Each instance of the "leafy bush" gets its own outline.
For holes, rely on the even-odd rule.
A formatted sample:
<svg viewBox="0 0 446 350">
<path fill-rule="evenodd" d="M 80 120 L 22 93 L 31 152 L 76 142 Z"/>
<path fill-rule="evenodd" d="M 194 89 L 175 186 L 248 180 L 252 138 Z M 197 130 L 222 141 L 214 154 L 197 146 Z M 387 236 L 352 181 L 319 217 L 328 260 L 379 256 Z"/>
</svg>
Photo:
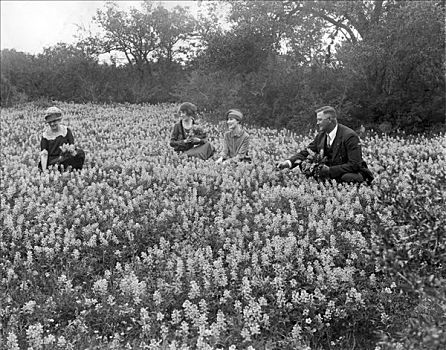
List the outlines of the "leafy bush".
<svg viewBox="0 0 446 350">
<path fill-rule="evenodd" d="M 444 7 L 434 1 L 416 2 L 403 3 L 391 11 L 384 22 L 372 28 L 366 38 L 356 45 L 343 45 L 336 56 L 344 68 L 344 85 L 346 89 L 347 100 L 351 103 L 344 111 L 354 118 L 363 120 L 365 123 L 378 124 L 382 122 L 389 122 L 393 129 L 403 129 L 415 133 L 420 132 L 433 125 L 444 123 L 445 109 L 445 72 L 444 11 Z"/>
</svg>

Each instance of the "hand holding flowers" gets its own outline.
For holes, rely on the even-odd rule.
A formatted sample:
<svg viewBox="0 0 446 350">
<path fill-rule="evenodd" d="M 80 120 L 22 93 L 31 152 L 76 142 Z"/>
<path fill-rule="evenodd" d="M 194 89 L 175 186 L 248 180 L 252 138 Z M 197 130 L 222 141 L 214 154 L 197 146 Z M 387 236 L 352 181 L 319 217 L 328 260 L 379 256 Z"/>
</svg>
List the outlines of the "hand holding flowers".
<svg viewBox="0 0 446 350">
<path fill-rule="evenodd" d="M 62 144 L 64 145 L 60 146 L 61 152 L 62 150 L 61 156 L 76 156 L 77 153 L 75 148 L 74 144 Z"/>
<path fill-rule="evenodd" d="M 60 155 L 53 164 L 57 164 L 60 163 L 69 158 L 76 156 L 77 152 L 75 147 L 74 144 L 63 144 L 61 147 L 60 145 L 61 153 Z"/>
<path fill-rule="evenodd" d="M 202 129 L 192 126 L 192 128 L 188 130 L 186 134 L 187 136 L 185 140 L 186 143 L 198 144 L 200 143 L 202 138 L 206 137 L 206 136 Z"/>
<path fill-rule="evenodd" d="M 308 155 L 306 159 L 299 164 L 300 169 L 303 174 L 308 177 L 313 177 L 317 179 L 323 179 L 328 177 L 329 168 L 326 164 L 327 160 L 327 157 L 323 155 L 323 150 L 319 153 L 314 152 L 310 149 L 307 149 Z"/>
</svg>

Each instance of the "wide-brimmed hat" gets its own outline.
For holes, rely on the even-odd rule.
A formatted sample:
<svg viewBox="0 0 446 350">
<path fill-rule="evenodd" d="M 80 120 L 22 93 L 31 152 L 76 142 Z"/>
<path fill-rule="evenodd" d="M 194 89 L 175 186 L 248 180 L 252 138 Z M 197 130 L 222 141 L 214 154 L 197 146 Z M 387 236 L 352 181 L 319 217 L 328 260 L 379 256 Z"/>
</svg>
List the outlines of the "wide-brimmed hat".
<svg viewBox="0 0 446 350">
<path fill-rule="evenodd" d="M 231 109 L 226 112 L 226 119 L 228 119 L 230 117 L 235 119 L 239 121 L 237 122 L 241 122 L 243 119 L 243 115 L 241 111 L 237 109 Z"/>
<path fill-rule="evenodd" d="M 58 107 L 52 106 L 47 109 L 44 114 L 45 116 L 45 122 L 47 122 L 48 123 L 53 121 L 62 119 L 62 112 Z"/>
</svg>

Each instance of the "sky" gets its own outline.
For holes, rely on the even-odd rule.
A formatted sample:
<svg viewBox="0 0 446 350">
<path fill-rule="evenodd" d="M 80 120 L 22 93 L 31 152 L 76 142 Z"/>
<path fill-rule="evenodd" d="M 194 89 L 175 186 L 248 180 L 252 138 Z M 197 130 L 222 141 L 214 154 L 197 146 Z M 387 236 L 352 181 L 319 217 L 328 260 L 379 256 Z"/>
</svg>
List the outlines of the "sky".
<svg viewBox="0 0 446 350">
<path fill-rule="evenodd" d="M 95 14 L 97 9 L 105 7 L 106 1 L 18 1 L 0 0 L 1 24 L 1 49 L 13 49 L 32 54 L 42 53 L 44 48 L 55 45 L 59 42 L 72 43 L 76 41 L 76 35 L 78 30 L 76 25 L 81 25 L 94 30 L 91 19 Z M 153 1 L 157 3 L 161 2 L 165 7 L 169 8 L 178 5 L 183 6 L 187 6 L 193 10 L 196 6 L 196 2 L 192 1 Z M 122 9 L 128 9 L 132 7 L 139 8 L 140 1 L 116 1 Z"/>
</svg>

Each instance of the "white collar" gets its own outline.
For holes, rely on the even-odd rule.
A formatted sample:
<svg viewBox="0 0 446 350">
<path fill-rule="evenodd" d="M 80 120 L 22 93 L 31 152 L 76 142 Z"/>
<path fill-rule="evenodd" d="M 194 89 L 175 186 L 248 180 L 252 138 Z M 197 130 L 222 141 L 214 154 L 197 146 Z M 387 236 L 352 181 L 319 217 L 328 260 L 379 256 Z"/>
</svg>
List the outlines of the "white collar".
<svg viewBox="0 0 446 350">
<path fill-rule="evenodd" d="M 338 125 L 337 123 L 335 127 L 330 133 L 328 133 L 329 138 L 330 136 L 330 146 L 331 146 L 336 136 L 336 134 L 338 129 Z"/>
<path fill-rule="evenodd" d="M 53 140 L 57 138 L 59 136 L 63 136 L 64 138 L 67 134 L 68 128 L 64 125 L 60 125 L 59 131 L 55 133 L 52 132 L 51 129 L 44 132 L 43 137 L 47 139 L 48 140 Z"/>
</svg>

